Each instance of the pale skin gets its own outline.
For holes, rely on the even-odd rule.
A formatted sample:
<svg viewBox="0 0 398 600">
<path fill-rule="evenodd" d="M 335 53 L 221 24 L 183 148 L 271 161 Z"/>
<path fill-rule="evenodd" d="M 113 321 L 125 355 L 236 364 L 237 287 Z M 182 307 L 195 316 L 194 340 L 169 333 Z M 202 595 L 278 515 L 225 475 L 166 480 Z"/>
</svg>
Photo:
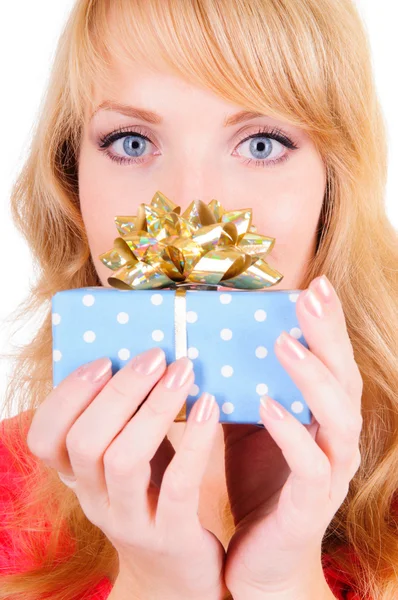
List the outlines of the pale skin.
<svg viewBox="0 0 398 600">
<path fill-rule="evenodd" d="M 164 402 L 164 362 L 152 376 L 139 376 L 127 365 L 112 378 L 109 371 L 99 383 L 90 383 L 73 373 L 48 396 L 35 416 L 29 436 L 31 450 L 64 475 L 77 475 L 74 489 L 89 519 L 101 526 L 123 558 L 123 569 L 112 596 L 122 599 L 138 576 L 132 565 L 138 564 L 159 587 L 149 598 L 161 597 L 168 585 L 170 600 L 186 590 L 191 598 L 221 599 L 227 587 L 235 598 L 290 600 L 334 598 L 322 575 L 320 559 L 321 540 L 330 521 L 344 499 L 360 461 L 358 446 L 362 422 L 360 411 L 362 382 L 352 351 L 341 303 L 330 282 L 323 302 L 319 276 L 309 286 L 323 311 L 321 318 L 307 312 L 304 293 L 297 300 L 297 317 L 310 351 L 297 342 L 305 357 L 291 358 L 277 343 L 274 353 L 300 389 L 315 418 L 315 424 L 306 427 L 280 406 L 284 419 L 275 420 L 262 408 L 258 411 L 266 430 L 252 426 L 220 425 L 217 403 L 208 422 L 172 423 L 193 382 L 193 376 Z M 228 210 L 251 207 L 258 232 L 277 239 L 267 262 L 285 276 L 273 289 L 298 289 L 315 249 L 317 228 L 326 186 L 325 164 L 309 136 L 303 130 L 265 115 L 224 128 L 224 121 L 243 109 L 165 72 L 152 72 L 143 67 L 114 64 L 111 89 L 96 91 L 95 106 L 108 100 L 158 113 L 163 123 L 148 123 L 141 118 L 102 108 L 87 116 L 79 158 L 79 187 L 80 203 L 92 256 L 103 287 L 111 273 L 97 257 L 110 248 L 115 237 L 114 215 L 135 215 L 140 202 L 148 203 L 158 189 L 184 210 L 196 197 L 207 203 L 215 197 Z M 213 520 L 209 497 L 228 492 L 237 529 L 225 554 L 220 524 Z M 166 483 L 157 530 L 150 527 L 151 515 L 146 513 L 144 500 L 150 477 L 149 462 L 155 454 L 151 498 L 161 498 Z M 124 134 L 110 144 L 106 151 L 127 160 L 141 157 L 141 164 L 118 164 L 99 150 L 100 139 L 123 126 Z M 277 128 L 298 148 L 290 149 L 267 134 L 241 143 L 243 139 L 258 132 L 262 127 Z M 139 541 L 124 525 L 127 514 L 130 522 L 142 525 Z M 123 409 L 117 416 L 109 407 L 115 405 L 115 386 Z M 155 389 L 133 418 L 133 414 L 153 384 Z M 101 513 L 89 499 L 104 498 Z M 47 424 L 51 416 L 56 424 L 49 437 Z M 153 561 L 159 566 L 159 577 L 154 579 Z M 282 157 L 287 158 L 269 167 L 268 162 Z M 196 456 L 186 452 L 187 446 L 196 448 Z M 66 395 L 75 402 L 61 404 Z M 125 455 L 141 458 L 125 462 Z M 217 579 L 223 561 L 225 572 Z M 159 549 L 165 562 L 159 563 Z M 266 166 L 255 166 L 256 159 Z"/>
</svg>

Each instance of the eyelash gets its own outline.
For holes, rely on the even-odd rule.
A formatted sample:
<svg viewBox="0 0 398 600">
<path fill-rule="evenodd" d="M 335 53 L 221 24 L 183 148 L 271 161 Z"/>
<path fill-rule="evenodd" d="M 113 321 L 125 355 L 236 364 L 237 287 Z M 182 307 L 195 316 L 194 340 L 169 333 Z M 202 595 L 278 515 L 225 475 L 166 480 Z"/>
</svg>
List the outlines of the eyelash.
<svg viewBox="0 0 398 600">
<path fill-rule="evenodd" d="M 121 164 L 141 164 L 147 160 L 144 158 L 127 158 L 111 154 L 108 149 L 111 144 L 119 139 L 133 135 L 141 137 L 153 144 L 147 131 L 138 126 L 133 128 L 129 127 L 120 128 L 110 133 L 100 137 L 99 151 L 104 152 L 111 160 Z M 269 128 L 263 125 L 256 133 L 245 137 L 238 142 L 237 146 L 250 139 L 265 136 L 270 139 L 274 139 L 291 150 L 300 148 L 295 142 L 288 137 L 278 128 Z M 256 162 L 255 166 L 269 167 L 283 162 L 289 158 L 290 153 L 286 153 L 281 157 L 268 161 L 264 160 L 250 159 L 246 159 L 241 163 L 249 165 Z"/>
</svg>

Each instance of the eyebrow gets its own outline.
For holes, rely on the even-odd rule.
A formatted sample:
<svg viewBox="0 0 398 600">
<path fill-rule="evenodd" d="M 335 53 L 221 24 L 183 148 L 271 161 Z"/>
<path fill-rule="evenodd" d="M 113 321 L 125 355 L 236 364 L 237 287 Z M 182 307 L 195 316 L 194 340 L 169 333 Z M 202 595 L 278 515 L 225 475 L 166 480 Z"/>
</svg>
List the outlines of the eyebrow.
<svg viewBox="0 0 398 600">
<path fill-rule="evenodd" d="M 101 110 L 108 110 L 117 112 L 127 116 L 139 119 L 155 125 L 159 125 L 163 123 L 163 118 L 158 113 L 144 109 L 114 102 L 108 101 L 104 101 L 96 108 L 91 117 L 90 120 L 94 117 L 95 114 Z M 262 113 L 247 110 L 243 110 L 226 118 L 223 126 L 226 127 L 236 125 L 245 121 L 260 117 L 263 117 L 267 116 Z"/>
</svg>

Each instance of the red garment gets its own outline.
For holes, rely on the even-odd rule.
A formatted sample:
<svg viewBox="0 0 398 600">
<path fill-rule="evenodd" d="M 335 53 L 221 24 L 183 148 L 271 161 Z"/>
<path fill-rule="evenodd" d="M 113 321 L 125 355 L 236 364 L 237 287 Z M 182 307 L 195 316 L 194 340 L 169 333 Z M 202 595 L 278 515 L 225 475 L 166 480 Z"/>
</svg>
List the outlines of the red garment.
<svg viewBox="0 0 398 600">
<path fill-rule="evenodd" d="M 13 418 L 0 421 L 0 515 L 4 522 L 5 515 L 12 510 L 13 500 L 18 494 L 21 484 L 21 475 L 13 464 L 12 455 L 2 441 L 2 426 L 13 426 Z M 22 554 L 18 552 L 18 536 L 17 532 L 0 531 L 0 573 L 22 572 L 30 567 Z M 334 565 L 331 559 L 327 554 L 322 557 L 325 577 L 330 588 L 338 600 L 364 600 L 353 592 L 349 579 L 342 573 L 338 571 L 338 567 Z M 84 595 L 86 600 L 106 600 L 112 588 L 112 583 L 105 575 L 92 590 L 91 595 Z M 70 548 L 66 542 L 66 549 Z"/>
</svg>

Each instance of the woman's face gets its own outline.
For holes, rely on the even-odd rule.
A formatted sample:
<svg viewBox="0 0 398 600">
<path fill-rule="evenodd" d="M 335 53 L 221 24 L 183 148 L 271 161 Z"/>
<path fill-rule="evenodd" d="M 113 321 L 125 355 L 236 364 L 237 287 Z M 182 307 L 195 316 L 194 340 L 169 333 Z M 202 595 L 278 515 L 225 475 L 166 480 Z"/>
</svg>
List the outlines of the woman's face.
<svg viewBox="0 0 398 600">
<path fill-rule="evenodd" d="M 88 237 L 92 257 L 102 285 L 108 287 L 107 278 L 113 274 L 99 259 L 99 255 L 111 249 L 118 233 L 113 220 L 116 215 L 135 215 L 141 202 L 149 204 L 157 189 L 184 211 L 195 198 L 207 203 L 216 198 L 227 211 L 243 208 L 252 208 L 252 224 L 256 225 L 258 233 L 275 238 L 275 245 L 265 258 L 270 266 L 283 274 L 283 279 L 272 288 L 293 289 L 298 287 L 316 247 L 316 233 L 326 185 L 326 174 L 323 161 L 313 142 L 304 131 L 282 121 L 262 116 L 225 125 L 242 107 L 226 102 L 207 90 L 193 86 L 172 75 L 155 73 L 143 67 L 128 67 L 119 63 L 113 70 L 113 85 L 95 96 L 96 111 L 86 119 L 79 158 L 79 190 L 81 209 Z M 98 108 L 107 101 L 125 105 L 125 109 Z M 276 140 L 270 132 L 278 128 L 287 141 Z M 135 115 L 132 106 L 146 112 Z M 242 141 L 260 132 L 261 136 Z M 155 120 L 151 113 L 158 113 Z M 112 133 L 121 128 L 122 132 Z M 297 148 L 289 148 L 293 143 Z"/>
</svg>

